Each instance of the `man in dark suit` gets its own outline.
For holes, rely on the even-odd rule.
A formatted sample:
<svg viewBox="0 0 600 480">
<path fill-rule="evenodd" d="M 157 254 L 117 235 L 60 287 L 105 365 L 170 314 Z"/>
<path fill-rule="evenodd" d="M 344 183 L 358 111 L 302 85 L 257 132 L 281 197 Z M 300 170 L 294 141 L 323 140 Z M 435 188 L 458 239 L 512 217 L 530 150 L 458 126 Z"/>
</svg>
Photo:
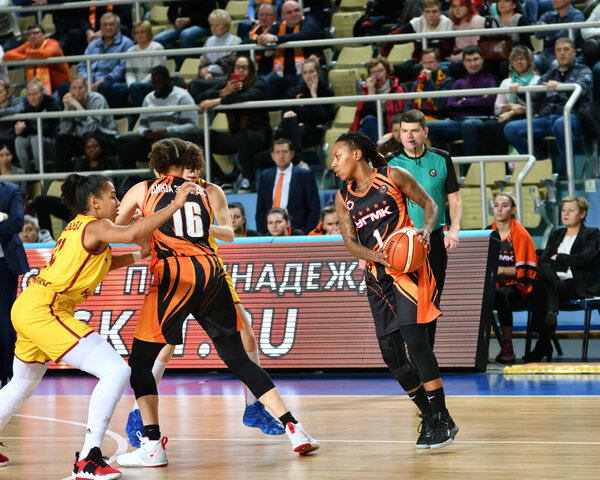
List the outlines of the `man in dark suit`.
<svg viewBox="0 0 600 480">
<path fill-rule="evenodd" d="M 285 209 L 291 217 L 291 228 L 301 230 L 306 234 L 317 225 L 320 215 L 320 201 L 315 180 L 310 171 L 291 165 L 294 154 L 291 141 L 284 138 L 278 138 L 274 143 L 271 156 L 276 166 L 266 170 L 261 174 L 257 197 L 256 220 L 257 229 L 261 232 L 266 232 L 266 215 L 271 208 L 276 207 Z"/>
<path fill-rule="evenodd" d="M 12 365 L 16 335 L 10 319 L 10 312 L 16 297 L 18 282 L 18 276 L 30 270 L 23 246 L 18 234 L 22 230 L 24 223 L 24 212 L 21 194 L 17 185 L 0 181 L 0 386 L 4 386 L 12 375 Z"/>
</svg>

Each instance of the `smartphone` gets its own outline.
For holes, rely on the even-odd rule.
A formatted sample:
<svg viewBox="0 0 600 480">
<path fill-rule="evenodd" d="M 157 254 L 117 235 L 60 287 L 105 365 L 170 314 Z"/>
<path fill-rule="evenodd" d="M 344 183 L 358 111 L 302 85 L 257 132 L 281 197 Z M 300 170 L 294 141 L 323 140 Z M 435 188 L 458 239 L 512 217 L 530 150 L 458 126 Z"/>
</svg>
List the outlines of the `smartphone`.
<svg viewBox="0 0 600 480">
<path fill-rule="evenodd" d="M 240 77 L 238 73 L 232 73 L 230 76 L 230 81 L 234 82 L 238 82 L 240 81 Z"/>
</svg>

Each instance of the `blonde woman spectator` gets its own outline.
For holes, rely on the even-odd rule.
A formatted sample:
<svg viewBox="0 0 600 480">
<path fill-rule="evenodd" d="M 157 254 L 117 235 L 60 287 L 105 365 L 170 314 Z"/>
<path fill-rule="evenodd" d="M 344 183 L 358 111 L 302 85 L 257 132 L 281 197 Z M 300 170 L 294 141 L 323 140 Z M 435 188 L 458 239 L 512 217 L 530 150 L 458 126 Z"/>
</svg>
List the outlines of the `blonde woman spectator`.
<svg viewBox="0 0 600 480">
<path fill-rule="evenodd" d="M 215 9 L 210 14 L 208 18 L 210 26 L 211 36 L 206 40 L 205 47 L 222 47 L 241 44 L 241 39 L 228 32 L 232 22 L 231 17 L 228 12 L 222 9 Z M 212 79 L 215 77 L 224 76 L 226 72 L 230 70 L 236 54 L 222 51 L 218 52 L 206 53 L 201 56 L 202 61 L 199 72 L 199 78 Z"/>
<path fill-rule="evenodd" d="M 158 65 L 166 65 L 167 57 L 161 53 L 165 48 L 159 43 L 153 40 L 152 29 L 149 21 L 145 20 L 133 25 L 132 33 L 135 44 L 126 51 L 129 52 L 156 51 L 157 55 L 153 56 L 130 58 L 126 59 L 126 82 L 128 87 L 132 105 L 135 107 L 141 106 L 146 95 L 151 92 L 154 88 L 151 82 L 151 72 L 152 68 Z"/>
</svg>

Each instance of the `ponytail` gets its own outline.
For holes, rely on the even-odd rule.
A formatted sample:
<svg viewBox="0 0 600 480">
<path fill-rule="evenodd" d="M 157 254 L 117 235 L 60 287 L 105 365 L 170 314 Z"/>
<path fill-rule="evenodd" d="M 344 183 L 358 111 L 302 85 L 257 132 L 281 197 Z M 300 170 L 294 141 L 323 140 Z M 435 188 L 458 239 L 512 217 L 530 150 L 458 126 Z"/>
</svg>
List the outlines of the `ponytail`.
<svg viewBox="0 0 600 480">
<path fill-rule="evenodd" d="M 387 162 L 383 156 L 377 152 L 375 143 L 365 134 L 361 132 L 346 132 L 339 136 L 336 142 L 343 142 L 349 145 L 351 149 L 361 151 L 363 160 L 370 163 L 375 168 L 387 166 Z"/>
<path fill-rule="evenodd" d="M 61 196 L 63 201 L 72 212 L 76 215 L 87 210 L 89 197 L 92 196 L 101 197 L 103 189 L 111 180 L 103 175 L 95 174 L 86 176 L 75 174 L 71 174 L 65 180 L 61 188 Z"/>
</svg>

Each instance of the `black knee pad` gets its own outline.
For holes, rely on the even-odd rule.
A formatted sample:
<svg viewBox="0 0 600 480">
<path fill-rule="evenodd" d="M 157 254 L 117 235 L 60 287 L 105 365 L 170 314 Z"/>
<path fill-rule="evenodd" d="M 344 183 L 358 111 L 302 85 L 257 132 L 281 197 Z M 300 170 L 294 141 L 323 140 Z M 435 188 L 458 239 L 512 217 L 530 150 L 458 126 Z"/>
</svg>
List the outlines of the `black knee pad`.
<svg viewBox="0 0 600 480">
<path fill-rule="evenodd" d="M 274 388 L 274 384 L 268 374 L 258 365 L 256 365 L 245 352 L 243 355 L 233 358 L 223 360 L 233 373 L 247 386 L 257 399 L 273 388 Z"/>
<path fill-rule="evenodd" d="M 421 382 L 417 374 L 412 367 L 411 363 L 406 356 L 404 342 L 400 333 L 396 331 L 384 337 L 378 339 L 383 359 L 393 376 L 398 381 L 405 391 L 411 391 L 419 386 Z"/>
<path fill-rule="evenodd" d="M 130 383 L 135 395 L 136 399 L 148 395 L 157 395 L 158 393 L 156 382 L 153 375 L 152 370 L 155 361 L 164 344 L 151 343 L 139 340 L 134 338 L 133 343 L 131 356 L 129 358 L 129 364 L 131 371 Z"/>
</svg>

